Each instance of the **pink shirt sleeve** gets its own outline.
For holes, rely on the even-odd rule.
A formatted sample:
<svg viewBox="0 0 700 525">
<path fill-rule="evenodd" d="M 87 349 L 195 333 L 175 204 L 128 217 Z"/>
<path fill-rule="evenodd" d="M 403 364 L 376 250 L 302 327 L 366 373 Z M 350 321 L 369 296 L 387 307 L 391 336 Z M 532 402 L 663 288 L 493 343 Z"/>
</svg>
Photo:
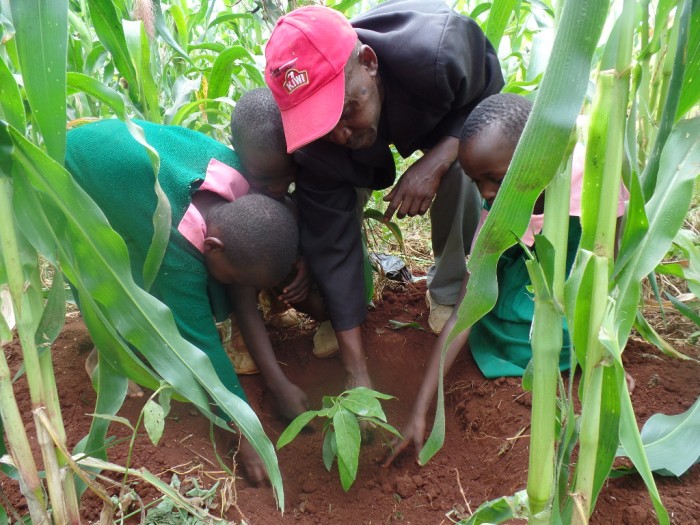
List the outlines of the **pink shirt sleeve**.
<svg viewBox="0 0 700 525">
<path fill-rule="evenodd" d="M 211 159 L 205 175 L 204 181 L 197 191 L 210 191 L 231 202 L 248 193 L 249 185 L 243 176 L 235 169 L 215 159 Z M 203 254 L 204 248 L 204 240 L 207 234 L 205 221 L 200 213 L 194 205 L 190 204 L 178 226 L 178 231 Z"/>
</svg>

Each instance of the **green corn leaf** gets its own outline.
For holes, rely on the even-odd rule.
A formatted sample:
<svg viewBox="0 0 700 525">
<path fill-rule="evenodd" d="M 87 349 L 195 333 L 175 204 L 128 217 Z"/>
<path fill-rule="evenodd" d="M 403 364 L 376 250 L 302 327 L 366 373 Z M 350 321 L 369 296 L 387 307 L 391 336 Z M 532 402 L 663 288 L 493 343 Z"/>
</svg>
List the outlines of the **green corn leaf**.
<svg viewBox="0 0 700 525">
<path fill-rule="evenodd" d="M 622 362 L 622 349 L 618 343 L 620 336 L 615 332 L 619 329 L 615 324 L 614 308 L 608 308 L 600 333 L 600 340 L 612 357 L 620 400 L 620 407 L 619 440 L 638 470 L 646 485 L 652 500 L 660 525 L 670 525 L 668 514 L 662 503 L 645 453 L 635 417 Z"/>
<path fill-rule="evenodd" d="M 163 434 L 165 422 L 164 420 L 165 416 L 163 409 L 160 405 L 151 399 L 149 399 L 143 409 L 143 422 L 149 437 L 154 446 L 157 446 Z"/>
<path fill-rule="evenodd" d="M 493 0 L 489 13 L 485 34 L 487 38 L 491 43 L 496 51 L 498 51 L 500 42 L 509 21 L 512 15 L 518 16 L 517 10 L 521 0 Z"/>
<path fill-rule="evenodd" d="M 675 17 L 674 29 L 678 34 L 670 81 L 668 87 L 666 99 L 660 102 L 663 106 L 662 114 L 651 155 L 641 178 L 645 196 L 647 200 L 655 190 L 658 184 L 661 184 L 659 171 L 665 146 L 673 127 L 676 118 L 682 84 L 686 68 L 686 56 L 693 3 L 697 12 L 697 0 L 685 0 L 679 10 L 681 15 Z"/>
<path fill-rule="evenodd" d="M 330 428 L 325 434 L 322 449 L 322 456 L 324 464 L 329 473 L 332 467 L 333 462 L 337 455 L 337 450 L 335 438 L 335 432 Z"/>
<path fill-rule="evenodd" d="M 48 346 L 54 341 L 61 331 L 65 323 L 66 310 L 65 293 L 65 284 L 61 272 L 54 267 L 54 272 L 51 286 L 36 335 L 36 341 L 37 345 Z"/>
<path fill-rule="evenodd" d="M 17 49 L 27 98 L 32 109 L 32 117 L 42 134 L 49 155 L 59 163 L 63 163 L 65 148 L 66 77 L 65 73 L 67 65 L 68 0 L 25 0 L 18 2 L 14 1 L 10 3 L 13 21 L 16 32 Z"/>
<path fill-rule="evenodd" d="M 103 104 L 107 105 L 120 119 L 125 120 L 129 118 L 127 112 L 127 107 L 131 110 L 136 112 L 140 116 L 137 109 L 125 101 L 122 95 L 113 89 L 96 79 L 88 75 L 75 72 L 67 72 L 67 84 L 69 89 L 82 92 L 94 98 Z"/>
<path fill-rule="evenodd" d="M 700 327 L 700 315 L 691 308 L 667 292 L 664 293 L 672 303 L 677 310 L 690 320 Z"/>
<path fill-rule="evenodd" d="M 360 429 L 354 414 L 342 407 L 333 415 L 333 426 L 335 433 L 335 440 L 337 445 L 338 463 L 342 486 L 346 492 L 356 478 L 358 465 L 360 445 Z"/>
<path fill-rule="evenodd" d="M 151 70 L 151 50 L 148 37 L 146 33 L 144 25 L 142 21 L 136 21 L 122 20 L 123 29 L 128 50 L 135 66 L 136 75 L 139 87 L 139 99 L 144 106 L 144 113 L 149 121 L 157 123 L 161 123 L 158 88 Z"/>
<path fill-rule="evenodd" d="M 488 312 L 495 303 L 497 294 L 496 271 L 498 258 L 514 243 L 510 230 L 521 236 L 525 232 L 536 200 L 544 188 L 555 175 L 568 148 L 570 136 L 580 109 L 588 82 L 591 60 L 609 8 L 609 3 L 601 0 L 586 0 L 565 3 L 553 48 L 552 57 L 545 73 L 531 114 L 493 207 L 478 237 L 469 266 L 471 272 L 466 295 L 458 311 L 458 321 L 447 339 L 442 351 L 443 355 L 455 336 L 466 329 Z M 438 389 L 438 404 L 433 430 L 418 458 L 423 465 L 441 447 L 444 440 L 444 395 L 441 362 Z"/>
<path fill-rule="evenodd" d="M 653 414 L 644 425 L 641 432 L 641 438 L 648 461 L 650 470 L 666 475 L 671 475 L 679 477 L 700 460 L 700 442 L 697 438 L 700 433 L 700 398 L 688 410 L 680 414 L 670 416 L 662 414 Z M 625 448 L 620 448 L 619 455 L 626 455 Z"/>
<path fill-rule="evenodd" d="M 153 3 L 155 14 L 155 27 L 158 33 L 164 41 L 170 45 L 177 54 L 191 64 L 194 65 L 188 54 L 175 39 L 167 26 L 164 14 L 163 13 L 160 0 L 155 0 Z"/>
<path fill-rule="evenodd" d="M 25 182 L 35 187 L 43 210 L 51 216 L 51 222 L 46 225 L 36 223 L 36 217 L 24 217 L 38 232 L 48 226 L 50 232 L 30 239 L 36 246 L 47 248 L 49 256 L 58 248 L 63 270 L 76 287 L 81 280 L 82 294 L 92 296 L 98 305 L 105 305 L 103 312 L 124 339 L 143 353 L 153 367 L 177 392 L 193 402 L 206 416 L 223 428 L 227 427 L 223 420 L 212 413 L 209 405 L 210 399 L 230 418 L 247 438 L 265 463 L 272 485 L 280 506 L 284 505 L 281 476 L 273 448 L 251 407 L 224 387 L 206 355 L 181 337 L 170 312 L 164 305 L 138 287 L 133 280 L 125 246 L 122 240 L 109 226 L 101 212 L 61 166 L 53 162 L 12 128 L 0 125 L 0 143 L 11 141 L 14 147 L 13 159 L 22 169 Z"/>
<path fill-rule="evenodd" d="M 240 46 L 233 46 L 228 48 L 219 54 L 215 61 L 208 78 L 208 86 L 207 97 L 213 99 L 228 95 L 229 88 L 231 84 L 231 76 L 237 60 L 245 59 L 254 64 L 254 60 L 248 50 Z"/>
<path fill-rule="evenodd" d="M 671 132 L 661 155 L 656 189 L 646 205 L 646 212 L 649 222 L 649 230 L 616 278 L 620 288 L 619 312 L 625 312 L 618 317 L 622 320 L 621 336 L 625 342 L 635 318 L 636 306 L 639 299 L 640 283 L 663 259 L 681 226 L 691 202 L 695 180 L 700 172 L 700 117 L 680 121 Z"/>
<path fill-rule="evenodd" d="M 682 84 L 676 115 L 676 120 L 678 120 L 688 113 L 700 100 L 700 6 L 696 0 L 691 0 L 694 4 L 689 25 L 689 33 L 687 43 L 685 73 Z"/>
<path fill-rule="evenodd" d="M 311 420 L 319 415 L 318 411 L 308 411 L 297 416 L 283 432 L 279 437 L 276 446 L 278 450 L 280 449 L 292 441 Z"/>
<path fill-rule="evenodd" d="M 2 115 L 7 122 L 24 134 L 26 128 L 26 118 L 24 106 L 20 91 L 15 78 L 2 57 L 0 57 L 0 107 Z"/>
<path fill-rule="evenodd" d="M 197 92 L 201 86 L 201 77 L 190 79 L 183 75 L 176 79 L 172 89 L 173 92 L 172 103 L 169 108 L 166 109 L 164 116 L 164 124 L 171 124 L 173 118 L 177 111 L 185 104 L 190 101 L 192 94 Z"/>
<path fill-rule="evenodd" d="M 128 49 L 123 27 L 112 0 L 86 0 L 89 7 L 93 27 L 104 48 L 109 51 L 119 72 L 127 82 L 131 100 L 135 103 L 139 104 L 139 88 L 136 70 Z"/>
<path fill-rule="evenodd" d="M 641 311 L 637 311 L 637 315 L 634 325 L 635 328 L 645 340 L 657 347 L 661 352 L 670 357 L 682 360 L 693 360 L 690 357 L 680 352 L 671 345 L 651 326 L 643 315 Z"/>
</svg>

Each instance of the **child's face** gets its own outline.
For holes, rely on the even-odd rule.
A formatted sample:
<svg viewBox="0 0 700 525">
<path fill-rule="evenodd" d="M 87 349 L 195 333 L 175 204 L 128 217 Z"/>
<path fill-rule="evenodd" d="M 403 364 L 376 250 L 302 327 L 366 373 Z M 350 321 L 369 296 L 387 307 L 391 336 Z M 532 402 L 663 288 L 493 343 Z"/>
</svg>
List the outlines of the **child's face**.
<svg viewBox="0 0 700 525">
<path fill-rule="evenodd" d="M 251 188 L 251 193 L 263 194 L 277 200 L 283 198 L 287 193 L 290 184 L 296 180 L 297 168 L 291 155 L 275 153 L 249 147 L 246 153 L 239 153 L 243 167 L 245 177 Z"/>
<path fill-rule="evenodd" d="M 515 150 L 515 146 L 509 138 L 504 135 L 497 124 L 486 128 L 460 145 L 458 155 L 460 164 L 465 173 L 475 182 L 483 199 L 491 206 L 500 188 Z"/>
</svg>

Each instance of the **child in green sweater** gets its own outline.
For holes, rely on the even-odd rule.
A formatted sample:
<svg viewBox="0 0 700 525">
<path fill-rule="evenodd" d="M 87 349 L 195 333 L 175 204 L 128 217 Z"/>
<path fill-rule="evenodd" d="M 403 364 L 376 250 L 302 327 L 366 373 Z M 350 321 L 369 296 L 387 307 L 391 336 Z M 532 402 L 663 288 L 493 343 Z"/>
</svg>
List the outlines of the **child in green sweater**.
<svg viewBox="0 0 700 525">
<path fill-rule="evenodd" d="M 233 312 L 241 325 L 268 386 L 275 396 L 283 416 L 291 419 L 308 408 L 308 402 L 304 393 L 286 378 L 274 357 L 267 333 L 257 309 L 256 289 L 275 286 L 289 274 L 297 254 L 298 238 L 296 220 L 285 206 L 263 195 L 248 195 L 249 185 L 240 172 L 242 168 L 237 153 L 200 133 L 181 127 L 160 125 L 139 121 L 148 142 L 160 155 L 159 181 L 171 205 L 172 223 L 168 245 L 157 276 L 149 291 L 169 307 L 182 336 L 207 354 L 222 382 L 229 390 L 245 400 L 245 395 L 219 337 L 215 324 Z M 69 131 L 67 141 L 66 166 L 76 180 L 100 207 L 114 229 L 123 237 L 129 253 L 134 280 L 143 287 L 143 266 L 153 233 L 152 217 L 156 206 L 153 171 L 145 149 L 131 136 L 124 123 L 118 120 L 104 120 Z M 251 481 L 258 482 L 266 477 L 262 462 L 247 441 L 242 440 L 239 457 Z"/>
<path fill-rule="evenodd" d="M 529 338 L 534 312 L 534 302 L 528 290 L 530 280 L 525 265 L 525 252 L 517 243 L 505 252 L 498 261 L 497 274 L 499 292 L 496 304 L 492 310 L 471 327 L 455 336 L 447 351 L 443 368 L 446 374 L 462 348 L 468 347 L 484 377 L 522 376 L 533 354 Z M 461 133 L 458 158 L 464 171 L 476 185 L 484 202 L 481 220 L 476 233 L 476 238 L 502 183 L 531 110 L 531 103 L 523 97 L 511 94 L 496 94 L 482 101 L 467 118 Z M 384 467 L 389 465 L 412 444 L 417 456 L 422 448 L 426 425 L 426 417 L 432 399 L 437 389 L 441 350 L 457 319 L 456 307 L 436 342 L 409 420 L 402 431 L 403 440 L 397 440 L 395 447 L 385 460 Z M 581 234 L 580 219 L 584 148 L 577 145 L 573 155 L 566 270 L 570 271 L 579 245 Z M 530 223 L 520 241 L 531 248 L 534 243 L 534 236 L 542 230 L 544 215 L 544 193 L 536 201 Z M 568 328 L 564 322 L 562 326 L 563 342 L 560 357 L 560 370 L 569 368 L 571 345 Z M 617 210 L 618 218 L 623 214 L 628 193 L 622 186 Z M 466 292 L 468 273 L 463 282 L 457 305 L 461 304 Z"/>
</svg>

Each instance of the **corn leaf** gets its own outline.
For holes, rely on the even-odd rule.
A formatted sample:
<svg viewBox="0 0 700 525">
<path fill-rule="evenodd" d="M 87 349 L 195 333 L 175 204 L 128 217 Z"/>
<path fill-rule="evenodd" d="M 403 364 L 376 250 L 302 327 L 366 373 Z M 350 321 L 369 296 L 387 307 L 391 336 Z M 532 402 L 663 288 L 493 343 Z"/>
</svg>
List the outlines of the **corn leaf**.
<svg viewBox="0 0 700 525">
<path fill-rule="evenodd" d="M 115 65 L 128 84 L 128 89 L 132 102 L 139 104 L 139 88 L 136 70 L 128 49 L 121 21 L 112 0 L 87 0 L 94 29 L 103 46 L 111 55 Z"/>
<path fill-rule="evenodd" d="M 692 0 L 692 8 L 686 52 L 685 74 L 683 80 L 676 115 L 676 120 L 680 119 L 690 111 L 700 100 L 700 2 L 697 0 Z"/>
<path fill-rule="evenodd" d="M 641 438 L 651 471 L 665 475 L 671 475 L 679 477 L 700 460 L 700 442 L 697 438 L 700 433 L 700 398 L 688 410 L 680 414 L 674 415 L 655 414 L 650 417 L 643 427 L 641 433 Z M 627 455 L 624 448 L 620 448 L 620 455 Z"/>
<path fill-rule="evenodd" d="M 515 12 L 517 19 L 517 9 L 521 0 L 494 0 L 491 6 L 486 27 L 485 34 L 487 38 L 491 43 L 496 51 L 498 51 L 500 42 L 511 16 Z"/>
<path fill-rule="evenodd" d="M 246 59 L 252 63 L 255 63 L 248 50 L 240 46 L 232 46 L 220 53 L 217 57 L 212 67 L 208 80 L 208 86 L 207 97 L 213 99 L 228 95 L 228 91 L 231 84 L 231 78 L 233 70 L 237 60 Z"/>
<path fill-rule="evenodd" d="M 16 33 L 17 49 L 26 93 L 32 112 L 32 118 L 41 132 L 48 152 L 53 159 L 62 164 L 65 151 L 65 139 L 66 85 L 65 74 L 67 63 L 67 24 L 68 0 L 25 0 L 10 3 Z"/>
<path fill-rule="evenodd" d="M 0 57 L 0 109 L 4 118 L 11 125 L 24 134 L 26 127 L 26 117 L 23 102 L 19 88 L 15 79 L 12 73 L 2 57 Z"/>
</svg>

